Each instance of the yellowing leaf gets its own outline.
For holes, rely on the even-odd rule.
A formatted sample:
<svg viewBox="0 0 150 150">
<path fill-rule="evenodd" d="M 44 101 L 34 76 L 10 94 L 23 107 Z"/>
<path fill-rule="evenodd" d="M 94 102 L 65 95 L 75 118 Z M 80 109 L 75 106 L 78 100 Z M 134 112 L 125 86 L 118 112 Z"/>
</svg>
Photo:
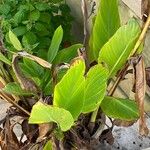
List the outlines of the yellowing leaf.
<svg viewBox="0 0 150 150">
<path fill-rule="evenodd" d="M 38 102 L 33 106 L 29 120 L 29 123 L 32 124 L 40 124 L 52 122 L 58 123 L 56 124 L 62 129 L 60 130 L 65 131 L 69 130 L 74 123 L 73 117 L 72 116 L 69 111 L 66 110 L 62 108 L 57 107 L 53 107 L 49 105 L 44 104 L 40 102 Z"/>
</svg>

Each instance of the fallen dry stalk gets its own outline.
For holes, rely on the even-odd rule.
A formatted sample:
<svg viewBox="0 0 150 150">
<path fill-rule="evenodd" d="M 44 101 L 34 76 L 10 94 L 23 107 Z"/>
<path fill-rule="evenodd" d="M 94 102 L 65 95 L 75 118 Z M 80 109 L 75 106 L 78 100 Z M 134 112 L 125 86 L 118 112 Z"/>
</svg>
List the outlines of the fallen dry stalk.
<svg viewBox="0 0 150 150">
<path fill-rule="evenodd" d="M 20 106 L 13 100 L 10 98 L 4 93 L 0 91 L 0 96 L 2 99 L 7 101 L 16 107 L 23 112 L 29 116 L 30 116 L 30 113 Z"/>
</svg>

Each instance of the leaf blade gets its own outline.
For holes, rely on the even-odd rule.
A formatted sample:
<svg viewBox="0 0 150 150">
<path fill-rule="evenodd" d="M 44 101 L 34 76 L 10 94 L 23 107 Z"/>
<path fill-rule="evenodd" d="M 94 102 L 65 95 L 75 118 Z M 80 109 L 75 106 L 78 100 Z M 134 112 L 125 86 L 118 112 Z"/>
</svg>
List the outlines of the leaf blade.
<svg viewBox="0 0 150 150">
<path fill-rule="evenodd" d="M 85 98 L 83 110 L 84 113 L 88 113 L 93 111 L 99 106 L 103 99 L 104 98 L 107 86 L 108 70 L 102 66 L 101 65 L 97 65 L 93 67 L 92 67 L 87 74 L 85 84 Z"/>
<path fill-rule="evenodd" d="M 55 31 L 53 36 L 51 44 L 48 51 L 48 58 L 47 58 L 49 62 L 52 62 L 56 56 L 61 42 L 63 37 L 63 30 L 61 26 L 59 26 Z"/>
<path fill-rule="evenodd" d="M 71 112 L 71 113 L 75 120 L 76 120 L 80 113 L 81 113 L 83 105 L 84 99 L 84 80 L 85 63 L 82 61 L 84 60 L 77 60 L 71 67 L 67 72 L 59 83 L 55 86 L 54 93 L 54 106 L 57 106 L 65 109 Z"/>
<path fill-rule="evenodd" d="M 29 120 L 29 123 L 32 124 L 40 124 L 44 123 L 53 122 L 57 123 L 58 127 L 59 125 L 62 131 L 66 131 L 70 129 L 74 122 L 73 118 L 69 111 L 66 110 L 62 108 L 57 107 L 53 107 L 49 105 L 46 105 L 40 102 L 38 102 L 33 106 Z"/>
<path fill-rule="evenodd" d="M 0 61 L 1 61 L 11 66 L 11 61 L 8 59 L 0 52 Z"/>
<path fill-rule="evenodd" d="M 102 102 L 101 105 L 101 107 L 104 113 L 108 116 L 116 119 L 120 119 L 129 121 L 138 119 L 139 115 L 139 113 L 137 105 L 135 101 L 127 99 L 125 99 L 110 97 L 106 96 Z"/>
<path fill-rule="evenodd" d="M 118 8 L 118 0 L 101 0 L 97 15 L 95 21 L 93 28 L 92 36 L 91 37 L 93 42 L 92 46 L 93 47 L 89 49 L 93 52 L 90 52 L 91 55 L 93 53 L 95 60 L 97 60 L 99 53 L 99 52 L 102 47 L 114 34 L 120 26 L 120 20 Z"/>
<path fill-rule="evenodd" d="M 77 53 L 77 49 L 82 47 L 84 45 L 80 44 L 75 44 L 67 48 L 60 50 L 56 56 L 53 62 L 54 64 L 58 64 L 63 62 L 67 63 L 68 62 L 75 57 L 76 57 Z"/>
<path fill-rule="evenodd" d="M 140 33 L 140 28 L 138 24 L 135 20 L 132 20 L 128 22 L 128 24 L 121 27 L 118 30 L 114 35 L 102 48 L 99 54 L 99 58 L 98 59 L 99 63 L 104 63 L 108 66 L 109 72 L 109 77 L 111 78 L 121 69 L 128 59 L 130 55 L 131 54 L 137 39 Z"/>
<path fill-rule="evenodd" d="M 15 95 L 20 96 L 29 96 L 33 95 L 33 93 L 23 90 L 20 86 L 20 85 L 14 82 L 10 83 L 9 83 L 1 90 L 6 93 Z"/>
<path fill-rule="evenodd" d="M 11 43 L 14 47 L 15 49 L 19 51 L 23 49 L 21 44 L 16 35 L 10 30 L 9 31 L 9 38 Z"/>
</svg>

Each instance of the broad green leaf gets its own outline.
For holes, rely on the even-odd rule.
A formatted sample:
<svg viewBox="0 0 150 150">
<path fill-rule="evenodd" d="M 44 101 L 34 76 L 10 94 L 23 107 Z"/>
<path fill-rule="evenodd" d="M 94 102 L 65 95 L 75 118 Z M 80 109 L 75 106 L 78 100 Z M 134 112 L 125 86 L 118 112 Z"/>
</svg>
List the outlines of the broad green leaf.
<svg viewBox="0 0 150 150">
<path fill-rule="evenodd" d="M 39 21 L 43 22 L 47 24 L 50 24 L 51 22 L 51 17 L 50 13 L 42 12 L 44 13 L 40 13 L 40 16 Z"/>
<path fill-rule="evenodd" d="M 112 97 L 108 97 L 106 96 L 102 102 L 100 106 L 101 106 L 101 108 L 106 115 L 112 118 L 124 120 L 131 121 L 129 120 L 134 120 L 138 119 L 139 115 L 138 107 L 135 101 L 127 99 L 116 98 Z"/>
<path fill-rule="evenodd" d="M 42 76 L 43 78 L 44 68 L 35 62 L 29 59 L 23 58 L 23 63 L 20 64 L 21 68 L 24 74 L 25 73 L 27 76 L 32 77 L 38 77 L 40 79 Z"/>
<path fill-rule="evenodd" d="M 8 59 L 0 52 L 0 61 L 1 61 L 9 65 L 11 65 L 11 61 Z"/>
<path fill-rule="evenodd" d="M 84 84 L 85 80 L 84 77 L 85 67 L 85 63 L 82 61 L 84 60 L 77 60 L 71 67 L 67 72 L 59 83 L 55 86 L 54 93 L 54 106 L 57 106 L 65 109 L 69 111 L 71 111 L 70 112 L 75 120 L 77 119 L 77 118 L 80 114 L 81 113 L 84 101 Z"/>
<path fill-rule="evenodd" d="M 112 77 L 121 69 L 128 59 L 130 55 L 131 54 L 138 37 L 140 33 L 140 29 L 139 25 L 136 20 L 133 19 L 129 21 L 128 24 L 121 27 L 118 30 L 114 35 L 102 48 L 99 54 L 99 58 L 98 59 L 100 64 L 102 62 L 106 64 L 109 70 L 109 75 L 110 79 Z"/>
<path fill-rule="evenodd" d="M 37 10 L 38 9 L 40 11 L 45 11 L 49 9 L 51 7 L 47 4 L 49 3 L 45 3 L 37 2 L 35 6 Z"/>
<path fill-rule="evenodd" d="M 62 108 L 57 107 L 53 107 L 49 105 L 46 105 L 40 102 L 38 102 L 33 106 L 29 120 L 29 123 L 32 124 L 40 124 L 44 123 L 53 122 L 58 123 L 56 124 L 60 127 L 62 131 L 66 131 L 70 129 L 71 127 L 72 125 L 73 127 L 74 122 L 73 118 L 69 111 L 66 110 Z"/>
<path fill-rule="evenodd" d="M 67 48 L 60 50 L 56 56 L 53 62 L 54 64 L 58 64 L 63 62 L 67 63 L 71 61 L 71 59 L 75 58 L 77 55 L 77 49 L 83 47 L 83 45 L 81 44 L 77 44 L 73 45 Z"/>
<path fill-rule="evenodd" d="M 6 93 L 15 95 L 20 96 L 29 96 L 34 94 L 29 92 L 28 92 L 22 89 L 18 83 L 12 82 L 14 83 L 9 83 L 1 90 L 4 91 Z"/>
<path fill-rule="evenodd" d="M 4 3 L 5 4 L 1 4 L 0 7 L 0 14 L 3 15 L 7 15 L 10 11 L 11 9 L 9 5 Z"/>
<path fill-rule="evenodd" d="M 20 36 L 24 35 L 27 31 L 27 30 L 26 26 L 21 26 L 14 28 L 13 31 L 14 32 L 16 36 Z"/>
<path fill-rule="evenodd" d="M 36 43 L 37 39 L 36 35 L 32 32 L 29 32 L 25 34 L 22 39 L 23 46 L 27 47 Z"/>
<path fill-rule="evenodd" d="M 29 20 L 33 21 L 37 21 L 40 17 L 40 13 L 39 10 L 35 10 L 31 12 L 30 11 Z"/>
<path fill-rule="evenodd" d="M 43 91 L 44 95 L 48 95 L 47 96 L 51 95 L 53 92 L 53 83 L 52 79 L 50 80 L 49 81 L 48 83 L 47 81 L 46 87 L 45 85 Z"/>
<path fill-rule="evenodd" d="M 41 23 L 42 22 L 38 22 L 35 24 L 35 28 L 38 32 L 36 33 L 40 36 L 49 36 L 49 32 L 46 27 L 45 24 Z"/>
<path fill-rule="evenodd" d="M 92 67 L 87 74 L 85 84 L 85 97 L 84 106 L 82 112 L 87 113 L 94 111 L 100 104 L 102 101 L 106 93 L 107 84 L 108 74 L 108 70 L 100 65 L 95 65 L 97 66 Z"/>
<path fill-rule="evenodd" d="M 51 141 L 48 141 L 45 145 L 43 150 L 54 150 L 52 148 L 53 146 Z"/>
<path fill-rule="evenodd" d="M 19 51 L 23 49 L 21 44 L 16 35 L 10 30 L 9 31 L 9 38 L 11 43 L 14 47 L 15 49 Z"/>
<path fill-rule="evenodd" d="M 61 43 L 63 36 L 63 30 L 61 26 L 59 26 L 54 33 L 51 43 L 50 47 L 48 51 L 48 61 L 51 62 L 53 61 L 56 56 L 59 49 L 59 47 Z"/>
<path fill-rule="evenodd" d="M 21 10 L 17 11 L 17 13 L 13 16 L 15 17 L 13 17 L 16 24 L 22 23 L 21 22 L 26 20 L 27 18 L 26 19 L 27 15 L 26 17 L 27 13 L 26 10 Z"/>
<path fill-rule="evenodd" d="M 89 53 L 93 53 L 96 60 L 97 60 L 98 56 L 99 56 L 99 52 L 102 47 L 114 34 L 120 26 L 120 21 L 118 9 L 118 0 L 101 0 L 100 2 L 100 6 L 97 14 L 93 28 L 92 37 L 93 44 L 90 50 L 94 51 Z"/>
</svg>

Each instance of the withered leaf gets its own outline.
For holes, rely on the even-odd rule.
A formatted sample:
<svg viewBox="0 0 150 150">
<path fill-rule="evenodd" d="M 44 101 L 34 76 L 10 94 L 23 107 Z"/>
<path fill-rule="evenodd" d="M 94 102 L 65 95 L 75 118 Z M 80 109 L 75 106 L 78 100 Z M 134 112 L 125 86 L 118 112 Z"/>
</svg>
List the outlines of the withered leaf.
<svg viewBox="0 0 150 150">
<path fill-rule="evenodd" d="M 5 143 L 5 137 L 4 139 L 5 134 L 4 136 L 4 131 L 1 127 L 0 129 L 0 148 L 3 150 L 7 150 L 7 147 Z"/>
<path fill-rule="evenodd" d="M 10 119 L 8 115 L 6 117 L 6 121 L 4 126 L 5 138 L 5 142 L 8 150 L 19 150 L 20 148 L 19 142 L 17 138 L 17 137 L 13 131 L 13 127 L 15 126 L 10 123 Z"/>
<path fill-rule="evenodd" d="M 149 87 L 150 89 L 150 67 L 149 67 L 145 69 L 146 73 L 146 83 Z"/>
<path fill-rule="evenodd" d="M 142 56 L 139 56 L 138 55 L 137 60 L 136 59 L 134 64 L 135 74 L 135 98 L 138 104 L 140 116 L 139 123 L 139 131 L 141 135 L 146 135 L 144 136 L 148 135 L 149 131 L 147 125 L 146 126 L 146 121 L 144 111 L 144 101 L 146 89 L 146 83 L 145 66 L 144 61 Z"/>
<path fill-rule="evenodd" d="M 39 134 L 38 129 L 38 125 L 30 124 L 28 124 L 28 120 L 26 118 L 22 123 L 22 130 L 24 134 L 25 134 L 27 138 L 31 143 L 36 141 L 36 139 L 37 139 Z"/>
<path fill-rule="evenodd" d="M 21 52 L 18 52 L 18 56 L 19 55 L 22 57 L 24 57 L 32 60 L 36 62 L 42 66 L 46 68 L 51 69 L 52 64 L 51 64 L 43 59 L 40 58 L 36 56 L 30 54 L 25 51 Z"/>
<path fill-rule="evenodd" d="M 125 121 L 117 119 L 116 118 L 113 122 L 113 126 L 114 125 L 121 127 L 128 127 L 133 125 L 136 121 Z"/>
<path fill-rule="evenodd" d="M 149 14 L 150 10 L 150 0 L 142 0 L 141 5 L 141 14 L 143 18 L 144 23 L 145 22 Z"/>
<path fill-rule="evenodd" d="M 114 143 L 114 139 L 111 129 L 107 129 L 105 130 L 104 130 L 99 138 L 100 141 L 102 142 L 106 141 L 108 144 L 112 145 Z"/>
<path fill-rule="evenodd" d="M 49 123 L 45 123 L 43 124 L 39 124 L 39 135 L 38 140 L 39 140 L 46 136 L 47 133 L 52 129 L 53 125 Z"/>
</svg>

